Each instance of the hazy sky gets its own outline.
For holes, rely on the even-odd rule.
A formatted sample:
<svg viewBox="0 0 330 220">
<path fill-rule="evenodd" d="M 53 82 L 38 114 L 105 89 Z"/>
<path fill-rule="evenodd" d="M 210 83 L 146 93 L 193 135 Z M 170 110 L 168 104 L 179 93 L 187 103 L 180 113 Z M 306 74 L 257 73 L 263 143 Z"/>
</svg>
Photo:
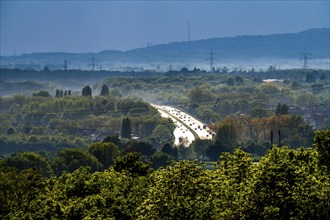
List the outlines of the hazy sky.
<svg viewBox="0 0 330 220">
<path fill-rule="evenodd" d="M 9 55 L 36 52 L 98 52 L 104 50 L 126 50 L 143 47 L 148 43 L 158 44 L 176 41 L 186 41 L 188 37 L 187 24 L 190 19 L 191 40 L 228 36 L 298 32 L 310 28 L 329 27 L 329 0 L 325 1 L 308 0 L 302 1 L 179 1 L 69 1 L 7 1 L 1 0 L 0 27 L 0 55 Z"/>
</svg>

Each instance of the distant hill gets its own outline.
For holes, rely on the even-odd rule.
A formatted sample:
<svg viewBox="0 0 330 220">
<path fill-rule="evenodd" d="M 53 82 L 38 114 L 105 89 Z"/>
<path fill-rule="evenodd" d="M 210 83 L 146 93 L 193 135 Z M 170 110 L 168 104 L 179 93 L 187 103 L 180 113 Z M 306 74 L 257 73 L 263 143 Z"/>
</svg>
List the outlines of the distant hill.
<svg viewBox="0 0 330 220">
<path fill-rule="evenodd" d="M 17 56 L 1 57 L 1 67 L 11 68 L 32 69 L 42 69 L 45 65 L 52 69 L 63 69 L 65 58 L 68 62 L 69 68 L 92 69 L 92 58 L 94 55 L 95 61 L 95 68 L 115 68 L 130 67 L 135 68 L 148 66 L 156 69 L 160 65 L 178 64 L 195 66 L 202 65 L 209 65 L 207 60 L 210 55 L 211 47 L 218 64 L 238 64 L 258 59 L 267 62 L 274 60 L 281 60 L 285 63 L 289 60 L 294 60 L 299 64 L 299 58 L 303 57 L 305 48 L 312 59 L 317 63 L 316 60 L 326 60 L 324 65 L 329 65 L 330 29 L 326 28 L 316 28 L 297 33 L 283 34 L 229 37 L 215 38 L 186 42 L 176 42 L 135 49 L 127 51 L 122 51 L 106 50 L 95 54 L 89 53 L 65 53 L 61 52 L 39 53 L 28 54 Z"/>
</svg>

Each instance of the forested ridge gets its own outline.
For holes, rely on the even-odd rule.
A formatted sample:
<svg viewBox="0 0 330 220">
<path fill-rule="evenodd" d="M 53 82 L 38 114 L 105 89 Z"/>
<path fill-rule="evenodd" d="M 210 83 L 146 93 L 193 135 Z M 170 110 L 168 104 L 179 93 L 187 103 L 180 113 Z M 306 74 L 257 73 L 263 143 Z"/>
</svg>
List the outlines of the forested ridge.
<svg viewBox="0 0 330 220">
<path fill-rule="evenodd" d="M 61 152 L 52 161 L 38 154 L 26 152 L 17 154 L 1 160 L 0 183 L 0 199 L 1 203 L 0 212 L 1 219 L 42 219 L 46 218 L 59 219 L 328 219 L 330 212 L 330 166 L 329 161 L 330 131 L 318 131 L 315 136 L 313 148 L 290 149 L 286 147 L 278 147 L 274 146 L 261 158 L 259 163 L 253 163 L 252 156 L 238 148 L 232 153 L 223 153 L 212 170 L 203 169 L 203 163 L 196 160 L 182 160 L 156 170 L 152 170 L 150 163 L 144 161 L 139 153 L 128 153 L 108 163 L 109 167 L 100 171 L 105 162 L 97 152 L 101 149 L 111 149 L 114 157 L 118 156 L 113 143 L 97 143 L 89 146 L 89 152 L 84 152 L 86 161 L 72 157 L 73 152 Z M 71 168 L 60 175 L 51 169 L 53 163 L 57 163 L 57 167 Z M 94 161 L 94 165 L 88 164 L 87 161 Z M 82 163 L 80 167 L 76 165 Z"/>
</svg>

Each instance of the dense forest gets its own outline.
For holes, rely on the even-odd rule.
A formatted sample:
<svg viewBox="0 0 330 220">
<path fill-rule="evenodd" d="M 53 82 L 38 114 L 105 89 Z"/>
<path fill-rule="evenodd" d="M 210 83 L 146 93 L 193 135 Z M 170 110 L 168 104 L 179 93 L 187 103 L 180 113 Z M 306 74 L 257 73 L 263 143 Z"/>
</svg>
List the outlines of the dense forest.
<svg viewBox="0 0 330 220">
<path fill-rule="evenodd" d="M 329 136 L 330 123 L 329 108 L 330 70 L 317 70 L 307 69 L 279 70 L 271 66 L 266 71 L 219 68 L 209 72 L 196 68 L 192 69 L 184 68 L 163 73 L 144 72 L 72 71 L 52 70 L 35 71 L 2 69 L 0 108 L 0 198 L 0 219 L 42 219 L 46 218 L 65 219 L 270 219 L 325 219 L 330 215 Z M 172 120 L 162 117 L 152 104 L 170 105 L 197 118 L 215 132 L 213 140 L 195 140 L 189 147 L 174 145 L 174 124 Z M 31 73 L 32 81 L 23 81 Z M 3 88 L 10 88 L 8 93 L 3 93 Z M 56 74 L 58 81 L 52 81 Z"/>
<path fill-rule="evenodd" d="M 313 148 L 290 149 L 286 147 L 279 147 L 273 146 L 261 159 L 259 163 L 253 163 L 252 156 L 238 148 L 232 153 L 223 153 L 212 170 L 205 169 L 203 163 L 196 160 L 182 160 L 178 162 L 173 162 L 156 170 L 152 169 L 150 163 L 145 161 L 139 153 L 128 153 L 120 157 L 115 145 L 109 142 L 97 143 L 90 145 L 87 151 L 79 149 L 63 149 L 54 158 L 50 160 L 40 154 L 29 152 L 18 153 L 0 161 L 0 199 L 1 203 L 0 214 L 1 219 L 46 219 L 50 218 L 59 219 L 328 219 L 330 212 L 330 166 L 329 161 L 330 131 L 316 132 Z"/>
</svg>

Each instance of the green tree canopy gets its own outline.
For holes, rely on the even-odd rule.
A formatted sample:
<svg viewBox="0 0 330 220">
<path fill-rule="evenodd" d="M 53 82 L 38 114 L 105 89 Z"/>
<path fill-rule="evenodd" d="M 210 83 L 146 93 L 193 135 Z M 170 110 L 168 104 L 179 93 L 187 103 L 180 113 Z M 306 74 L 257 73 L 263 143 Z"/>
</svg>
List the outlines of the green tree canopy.
<svg viewBox="0 0 330 220">
<path fill-rule="evenodd" d="M 127 117 L 123 119 L 122 124 L 121 133 L 121 137 L 124 138 L 130 139 L 131 137 L 131 128 L 130 119 Z"/>
<path fill-rule="evenodd" d="M 130 152 L 132 153 L 127 153 L 127 154 L 123 156 L 118 158 L 115 162 L 113 166 L 114 170 L 118 172 L 127 172 L 133 175 L 143 176 L 148 174 L 151 164 L 152 163 L 146 163 L 144 162 L 140 159 L 141 155 L 140 153 L 136 152 Z"/>
<path fill-rule="evenodd" d="M 92 91 L 91 87 L 87 85 L 88 86 L 85 86 L 82 90 L 82 96 L 92 96 Z"/>
<path fill-rule="evenodd" d="M 89 153 L 90 153 L 95 156 L 98 160 L 103 166 L 104 169 L 108 169 L 114 162 L 119 155 L 120 152 L 118 146 L 112 143 L 100 142 L 92 144 L 89 147 Z"/>
<path fill-rule="evenodd" d="M 108 96 L 109 94 L 109 87 L 105 84 L 104 83 L 101 89 L 100 95 L 103 96 Z"/>
<path fill-rule="evenodd" d="M 315 132 L 314 143 L 313 145 L 318 153 L 318 158 L 320 165 L 323 165 L 327 167 L 329 174 L 330 172 L 330 130 L 325 130 L 323 131 L 317 131 Z"/>
<path fill-rule="evenodd" d="M 34 169 L 40 174 L 46 177 L 49 177 L 53 174 L 52 169 L 48 161 L 43 157 L 36 153 L 32 152 L 21 152 L 13 154 L 9 157 L 7 157 L 3 160 L 0 161 L 0 166 L 5 167 L 14 167 L 20 170 L 29 169 Z"/>
<path fill-rule="evenodd" d="M 52 162 L 52 166 L 56 175 L 58 176 L 60 175 L 64 172 L 72 172 L 82 166 L 86 166 L 90 167 L 92 172 L 98 171 L 102 169 L 102 165 L 95 156 L 94 156 L 90 154 L 86 151 L 82 149 L 78 148 L 64 148 L 58 151 L 58 155 Z"/>
</svg>

